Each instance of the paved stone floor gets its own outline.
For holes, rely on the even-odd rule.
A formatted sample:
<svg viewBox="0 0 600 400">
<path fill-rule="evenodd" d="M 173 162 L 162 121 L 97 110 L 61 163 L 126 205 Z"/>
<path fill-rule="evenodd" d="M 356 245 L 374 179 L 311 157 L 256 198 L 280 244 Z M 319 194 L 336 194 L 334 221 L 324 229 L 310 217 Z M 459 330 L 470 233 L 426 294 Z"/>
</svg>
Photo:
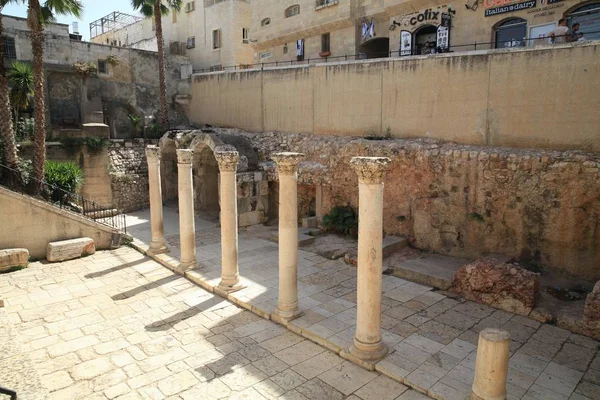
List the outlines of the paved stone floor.
<svg viewBox="0 0 600 400">
<path fill-rule="evenodd" d="M 176 399 L 209 400 L 215 399 L 350 400 L 418 400 L 426 397 L 379 373 L 365 370 L 345 360 L 328 350 L 201 288 L 129 247 L 99 253 L 89 257 L 57 264 L 33 263 L 28 269 L 0 276 L 0 296 L 5 300 L 5 308 L 0 310 L 0 385 L 17 389 L 21 400 L 49 398 L 60 400 L 85 399 Z"/>
<path fill-rule="evenodd" d="M 429 287 L 384 275 L 382 321 L 384 340 L 390 348 L 390 353 L 375 366 L 376 370 L 396 380 L 438 399 L 465 399 L 469 394 L 473 378 L 478 332 L 487 327 L 503 328 L 511 333 L 511 353 L 508 388 L 509 399 L 541 400 L 566 399 L 578 400 L 600 399 L 600 365 L 599 342 L 554 326 L 539 323 L 533 320 L 437 292 Z M 356 307 L 356 269 L 339 260 L 334 261 L 300 250 L 299 255 L 299 302 L 304 315 L 288 324 L 288 329 L 343 355 L 343 349 L 349 345 L 355 329 Z M 241 230 L 239 249 L 239 269 L 247 288 L 227 296 L 230 300 L 268 318 L 276 305 L 278 282 L 277 244 L 252 237 Z M 220 275 L 220 230 L 215 224 L 196 218 L 197 257 L 200 267 L 186 274 L 188 278 L 211 291 L 218 284 Z M 178 216 L 175 209 L 166 207 L 165 212 L 165 233 L 172 253 L 157 258 L 165 265 L 177 266 L 178 248 Z M 150 236 L 147 210 L 129 216 L 128 225 L 135 239 L 134 245 L 141 249 L 147 248 Z"/>
</svg>

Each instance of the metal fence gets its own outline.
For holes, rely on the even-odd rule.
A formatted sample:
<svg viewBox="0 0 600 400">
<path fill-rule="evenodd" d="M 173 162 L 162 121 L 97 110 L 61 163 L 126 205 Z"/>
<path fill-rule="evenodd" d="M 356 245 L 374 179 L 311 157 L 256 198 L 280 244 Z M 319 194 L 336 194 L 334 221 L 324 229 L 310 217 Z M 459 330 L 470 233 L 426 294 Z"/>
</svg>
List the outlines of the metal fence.
<svg viewBox="0 0 600 400">
<path fill-rule="evenodd" d="M 86 199 L 78 194 L 68 192 L 57 186 L 49 184 L 44 181 L 40 181 L 33 178 L 24 173 L 11 168 L 0 163 L 0 185 L 18 193 L 24 194 L 28 194 L 36 193 L 34 197 L 48 202 L 61 209 L 67 210 L 81 215 L 96 222 L 117 230 L 126 234 L 126 220 L 125 215 L 122 211 L 100 205 L 93 201 Z"/>
<path fill-rule="evenodd" d="M 272 67 L 276 67 L 298 65 L 306 65 L 340 61 L 351 61 L 371 59 L 377 59 L 421 55 L 440 54 L 481 50 L 527 47 L 528 43 L 550 46 L 549 37 L 542 38 L 525 38 L 518 41 L 513 40 L 484 42 L 474 42 L 465 44 L 453 45 L 446 49 L 434 48 L 428 49 L 428 52 L 423 53 L 421 49 L 414 49 L 404 52 L 400 50 L 377 53 L 361 54 L 348 54 L 337 56 L 331 56 L 283 61 L 266 62 L 251 64 L 240 64 L 228 66 L 215 66 L 207 68 L 194 70 L 193 73 L 201 73 L 221 71 L 234 71 L 250 69 L 262 69 Z M 600 33 L 600 31 L 589 31 L 584 34 L 593 34 Z M 566 36 L 556 36 L 557 38 Z"/>
</svg>

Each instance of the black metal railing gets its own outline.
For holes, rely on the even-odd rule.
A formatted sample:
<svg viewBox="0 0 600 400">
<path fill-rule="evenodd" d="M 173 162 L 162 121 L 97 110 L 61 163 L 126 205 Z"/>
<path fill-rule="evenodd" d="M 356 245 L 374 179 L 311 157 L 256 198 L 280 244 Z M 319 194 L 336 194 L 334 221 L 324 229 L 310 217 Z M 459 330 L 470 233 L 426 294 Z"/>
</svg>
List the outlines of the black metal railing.
<svg viewBox="0 0 600 400">
<path fill-rule="evenodd" d="M 352 54 L 348 54 L 336 56 L 328 56 L 298 60 L 278 61 L 257 63 L 253 64 L 239 64 L 227 66 L 220 66 L 194 70 L 193 73 L 202 73 L 220 71 L 235 71 L 249 69 L 263 69 L 271 67 L 277 67 L 297 65 L 306 65 L 324 63 L 338 61 L 353 61 L 371 59 L 376 59 L 422 55 L 462 52 L 478 50 L 484 50 L 514 48 L 526 47 L 529 42 L 538 42 L 545 45 L 551 46 L 549 37 L 541 38 L 524 38 L 517 41 L 513 40 L 482 42 L 475 42 L 464 44 L 452 45 L 445 49 L 441 49 L 436 47 L 413 49 L 407 51 L 397 50 L 393 51 Z M 600 31 L 589 31 L 584 34 L 593 34 L 600 33 Z M 557 38 L 566 36 L 555 36 Z"/>
<path fill-rule="evenodd" d="M 24 173 L 11 168 L 0 163 L 0 185 L 18 193 L 30 195 L 35 193 L 34 197 L 48 202 L 61 209 L 71 211 L 121 232 L 126 233 L 126 221 L 125 214 L 120 210 L 100 205 L 93 201 L 86 199 L 78 194 L 68 192 L 57 186 L 46 182 L 37 180 Z"/>
</svg>

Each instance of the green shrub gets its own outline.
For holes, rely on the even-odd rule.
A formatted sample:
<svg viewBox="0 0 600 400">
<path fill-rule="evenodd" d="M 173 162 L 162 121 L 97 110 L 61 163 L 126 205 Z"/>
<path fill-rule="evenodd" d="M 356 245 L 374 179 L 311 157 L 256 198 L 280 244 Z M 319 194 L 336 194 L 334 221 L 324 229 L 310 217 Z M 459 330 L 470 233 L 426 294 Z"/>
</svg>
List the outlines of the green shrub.
<svg viewBox="0 0 600 400">
<path fill-rule="evenodd" d="M 14 126 L 14 130 L 16 142 L 21 142 L 33 140 L 35 126 L 35 122 L 33 118 L 20 118 L 18 122 Z"/>
<path fill-rule="evenodd" d="M 51 197 L 53 201 L 71 201 L 70 195 L 76 193 L 77 191 L 83 183 L 83 173 L 80 167 L 76 164 L 72 162 L 67 162 L 47 161 L 45 167 L 45 182 L 54 187 L 51 192 Z"/>
<path fill-rule="evenodd" d="M 358 216 L 355 209 L 349 206 L 336 206 L 327 214 L 323 216 L 322 224 L 325 229 L 344 235 L 350 235 L 355 236 L 358 231 Z"/>
<path fill-rule="evenodd" d="M 87 151 L 91 154 L 96 154 L 101 152 L 105 148 L 109 146 L 110 140 L 104 138 L 96 137 L 88 137 L 84 138 L 61 138 L 60 142 L 68 153 L 74 154 L 84 146 L 87 146 Z"/>
<path fill-rule="evenodd" d="M 149 139 L 160 139 L 164 133 L 162 126 L 160 123 L 150 123 L 146 129 L 145 132 L 145 137 Z"/>
</svg>

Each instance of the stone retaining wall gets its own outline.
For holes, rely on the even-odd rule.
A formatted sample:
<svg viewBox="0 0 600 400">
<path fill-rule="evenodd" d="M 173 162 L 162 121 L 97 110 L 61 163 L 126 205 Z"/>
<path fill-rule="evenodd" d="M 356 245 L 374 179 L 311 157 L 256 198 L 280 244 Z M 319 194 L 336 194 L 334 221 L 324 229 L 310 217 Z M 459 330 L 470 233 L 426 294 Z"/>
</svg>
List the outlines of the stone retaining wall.
<svg viewBox="0 0 600 400">
<path fill-rule="evenodd" d="M 148 176 L 147 163 L 145 153 L 145 147 L 149 144 L 157 144 L 159 140 L 132 139 L 134 140 L 113 140 L 108 150 L 111 187 L 113 198 L 113 206 L 126 212 L 129 212 L 149 207 Z"/>
<path fill-rule="evenodd" d="M 271 133 L 255 134 L 232 129 L 217 129 L 217 132 L 242 135 L 250 140 L 265 168 L 269 155 L 277 151 L 298 151 L 306 153 L 308 163 L 301 164 L 299 182 L 322 189 L 323 197 L 317 212 L 328 212 L 333 205 L 357 205 L 358 197 L 357 176 L 348 164 L 353 156 L 387 156 L 393 160 L 385 180 L 384 207 L 384 229 L 386 234 L 405 235 L 413 238 L 416 247 L 450 255 L 475 257 L 488 253 L 501 253 L 528 262 L 566 271 L 590 279 L 600 279 L 600 174 L 600 156 L 576 151 L 549 151 L 469 146 L 423 139 L 407 140 L 367 140 L 359 138 L 305 134 Z"/>
</svg>

